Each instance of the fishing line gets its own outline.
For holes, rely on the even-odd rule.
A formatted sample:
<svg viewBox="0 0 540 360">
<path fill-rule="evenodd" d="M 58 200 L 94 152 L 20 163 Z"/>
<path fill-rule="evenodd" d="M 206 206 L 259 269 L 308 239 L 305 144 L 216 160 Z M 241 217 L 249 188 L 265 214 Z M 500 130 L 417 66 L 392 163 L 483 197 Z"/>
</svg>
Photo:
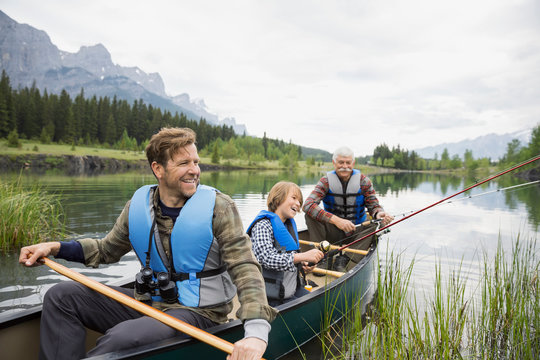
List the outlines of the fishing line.
<svg viewBox="0 0 540 360">
<path fill-rule="evenodd" d="M 540 155 L 539 155 L 507 169 L 472 185 L 454 194 L 444 198 L 421 209 L 405 217 L 378 229 L 348 244 L 343 246 L 338 249 L 330 251 L 336 253 L 360 241 L 386 229 L 399 223 L 430 208 L 446 201 L 452 198 L 469 190 L 485 183 L 512 171 L 531 163 L 540 159 Z"/>
<path fill-rule="evenodd" d="M 477 194 L 471 195 L 467 195 L 453 200 L 449 200 L 443 203 L 444 204 L 448 204 L 456 202 L 486 195 L 494 193 L 499 192 L 510 190 L 522 190 L 517 188 L 520 188 L 526 186 L 530 186 L 535 184 L 540 183 L 540 180 L 535 180 L 537 181 L 533 181 L 525 183 L 497 189 Z M 415 210 L 412 210 L 407 212 L 395 215 L 392 216 L 396 217 L 400 217 L 415 212 Z"/>
</svg>

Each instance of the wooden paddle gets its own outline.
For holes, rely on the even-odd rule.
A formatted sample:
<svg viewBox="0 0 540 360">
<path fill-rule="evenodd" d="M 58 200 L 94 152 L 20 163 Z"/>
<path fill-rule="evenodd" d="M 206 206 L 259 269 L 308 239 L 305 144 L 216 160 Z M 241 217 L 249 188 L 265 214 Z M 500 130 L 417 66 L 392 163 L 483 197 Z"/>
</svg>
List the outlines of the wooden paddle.
<svg viewBox="0 0 540 360">
<path fill-rule="evenodd" d="M 231 355 L 234 345 L 227 341 L 216 336 L 184 322 L 150 306 L 136 300 L 103 284 L 96 281 L 53 261 L 43 256 L 43 263 L 59 273 L 92 289 L 121 303 L 143 314 L 151 317 L 165 324 L 190 336 L 227 353 Z"/>
<path fill-rule="evenodd" d="M 313 271 L 313 273 L 315 273 L 332 276 L 338 278 L 344 275 L 346 273 L 335 271 L 322 269 L 318 268 L 314 268 Z"/>
<path fill-rule="evenodd" d="M 362 255 L 367 255 L 368 253 L 369 252 L 365 250 L 361 250 L 355 249 L 346 248 L 342 250 L 344 251 L 354 253 Z M 317 247 L 315 248 L 319 248 L 320 243 L 303 240 L 299 240 L 300 243 L 306 245 L 311 245 Z M 330 245 L 330 249 L 338 249 L 341 247 L 334 245 Z"/>
</svg>

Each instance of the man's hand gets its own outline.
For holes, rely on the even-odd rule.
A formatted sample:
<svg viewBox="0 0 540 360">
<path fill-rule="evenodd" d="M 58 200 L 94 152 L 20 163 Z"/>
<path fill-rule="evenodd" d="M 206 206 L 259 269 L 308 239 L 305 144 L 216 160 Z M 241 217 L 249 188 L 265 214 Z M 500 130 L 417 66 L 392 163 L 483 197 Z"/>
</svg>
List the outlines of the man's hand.
<svg viewBox="0 0 540 360">
<path fill-rule="evenodd" d="M 28 246 L 21 248 L 19 260 L 19 263 L 25 266 L 30 267 L 34 266 L 43 265 L 38 260 L 38 259 L 52 254 L 53 256 L 57 255 L 60 248 L 60 242 L 47 242 Z"/>
<path fill-rule="evenodd" d="M 266 342 L 258 338 L 254 337 L 249 337 L 238 341 L 234 345 L 233 352 L 227 356 L 227 360 L 260 360 L 265 352 L 267 346 Z"/>
<path fill-rule="evenodd" d="M 394 219 L 395 218 L 391 215 L 384 212 L 380 212 L 376 214 L 376 219 L 382 219 L 381 223 L 383 227 L 391 223 Z"/>
<path fill-rule="evenodd" d="M 355 225 L 349 220 L 341 218 L 333 214 L 330 220 L 330 223 L 334 225 L 346 233 L 352 233 L 355 229 Z"/>
</svg>

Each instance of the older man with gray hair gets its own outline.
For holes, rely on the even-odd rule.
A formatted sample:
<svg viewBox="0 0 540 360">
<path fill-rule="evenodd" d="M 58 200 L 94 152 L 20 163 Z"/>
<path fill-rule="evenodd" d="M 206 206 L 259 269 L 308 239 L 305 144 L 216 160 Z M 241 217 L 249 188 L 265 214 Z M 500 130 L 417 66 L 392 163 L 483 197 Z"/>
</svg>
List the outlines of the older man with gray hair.
<svg viewBox="0 0 540 360">
<path fill-rule="evenodd" d="M 332 160 L 334 169 L 320 179 L 315 188 L 307 198 L 303 206 L 306 222 L 311 240 L 317 242 L 324 240 L 334 243 L 353 234 L 357 225 L 365 221 L 367 217 L 366 208 L 373 219 L 381 219 L 383 225 L 389 224 L 393 219 L 392 215 L 387 214 L 379 203 L 371 180 L 357 169 L 353 169 L 355 163 L 354 152 L 349 147 L 340 147 L 334 152 Z M 350 259 L 345 255 L 340 255 L 335 261 L 334 266 L 335 270 L 343 271 Z M 321 200 L 324 205 L 324 209 L 319 206 Z"/>
</svg>

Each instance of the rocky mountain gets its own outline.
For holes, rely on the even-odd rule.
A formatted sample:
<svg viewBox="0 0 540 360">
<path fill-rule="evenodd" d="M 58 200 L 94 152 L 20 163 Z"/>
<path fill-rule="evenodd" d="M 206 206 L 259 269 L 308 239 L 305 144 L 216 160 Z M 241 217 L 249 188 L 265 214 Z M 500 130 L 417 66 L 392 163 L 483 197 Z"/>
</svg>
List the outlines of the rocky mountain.
<svg viewBox="0 0 540 360">
<path fill-rule="evenodd" d="M 450 157 L 457 155 L 463 159 L 466 150 L 472 150 L 473 158 L 480 158 L 487 157 L 493 160 L 497 160 L 504 156 L 507 150 L 507 144 L 514 139 L 518 139 L 522 146 L 528 144 L 530 140 L 532 129 L 527 129 L 519 131 L 505 134 L 489 134 L 472 139 L 467 139 L 459 142 L 449 143 L 445 143 L 433 146 L 413 150 L 421 156 L 419 157 L 433 159 L 436 154 L 439 160 L 445 148 L 448 150 Z"/>
<path fill-rule="evenodd" d="M 203 99 L 191 99 L 188 93 L 184 93 L 173 97 L 172 98 L 173 103 L 194 113 L 210 122 L 223 124 L 228 126 L 232 126 L 236 134 L 247 134 L 247 130 L 244 124 L 236 124 L 235 118 L 224 118 L 219 120 L 217 115 L 210 113 Z"/>
<path fill-rule="evenodd" d="M 110 53 L 102 44 L 81 47 L 77 53 L 71 53 L 58 49 L 51 41 L 47 33 L 26 24 L 19 24 L 0 10 L 0 69 L 4 69 L 9 77 L 13 88 L 30 86 L 34 85 L 42 91 L 46 89 L 50 93 L 59 93 L 64 89 L 73 97 L 77 96 L 83 87 L 85 96 L 116 96 L 131 103 L 135 100 L 141 99 L 146 103 L 168 111 L 183 113 L 189 118 L 198 120 L 203 116 L 208 122 L 218 125 L 231 125 L 239 135 L 246 131 L 245 125 L 237 125 L 234 119 L 220 119 L 215 115 L 208 112 L 204 102 L 192 102 L 187 94 L 171 97 L 166 94 L 164 83 L 159 73 L 146 73 L 138 67 L 124 67 L 113 63 Z"/>
</svg>

